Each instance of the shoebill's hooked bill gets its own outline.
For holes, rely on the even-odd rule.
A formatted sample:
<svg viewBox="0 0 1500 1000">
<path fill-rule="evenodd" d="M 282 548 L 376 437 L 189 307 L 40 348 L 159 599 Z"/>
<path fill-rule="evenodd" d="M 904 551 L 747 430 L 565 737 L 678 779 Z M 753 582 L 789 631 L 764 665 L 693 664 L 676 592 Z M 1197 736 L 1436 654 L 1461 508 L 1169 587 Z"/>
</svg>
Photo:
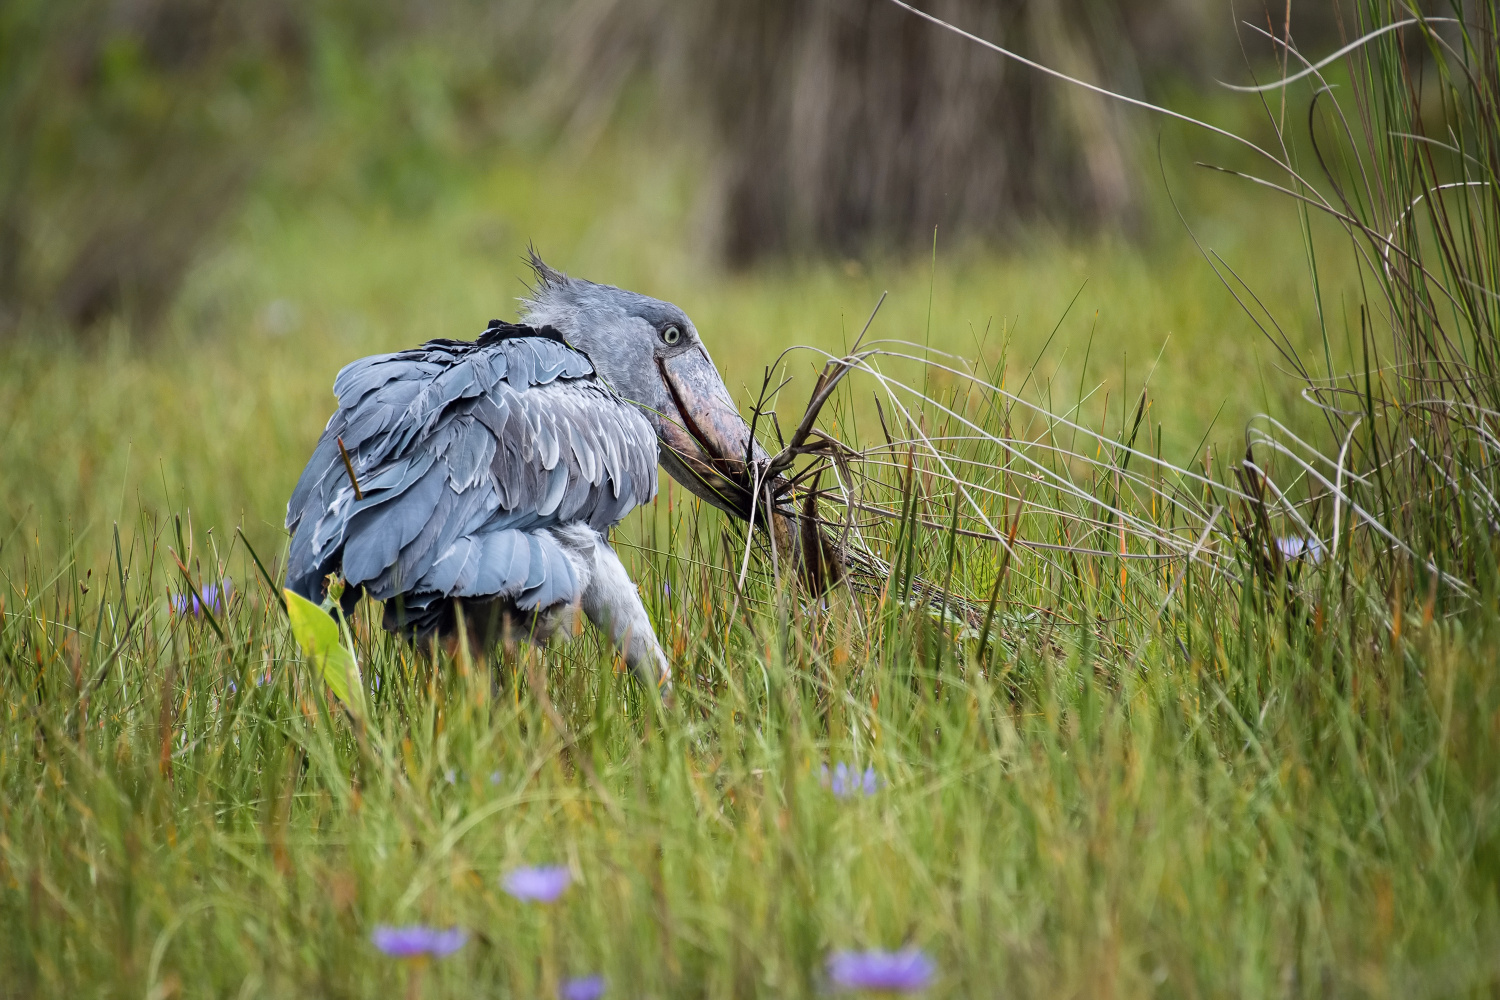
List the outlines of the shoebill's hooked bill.
<svg viewBox="0 0 1500 1000">
<path fill-rule="evenodd" d="M 287 527 L 293 533 L 286 586 L 315 602 L 324 599 L 329 573 L 343 576 L 348 607 L 363 593 L 385 602 L 385 627 L 421 637 L 454 635 L 460 617 L 492 639 L 505 626 L 513 636 L 546 640 L 579 609 L 620 648 L 636 676 L 660 688 L 670 684 L 671 670 L 636 589 L 606 537 L 627 512 L 655 497 L 658 464 L 702 499 L 744 519 L 754 515 L 752 462 L 764 461 L 691 320 L 675 305 L 625 290 L 574 278 L 549 268 L 532 253 L 536 282 L 518 325 L 493 321 L 476 341 L 435 339 L 416 349 L 361 359 L 342 369 L 333 386 L 339 402 L 288 504 Z M 798 538 L 777 515 L 777 538 L 795 549 Z"/>
</svg>

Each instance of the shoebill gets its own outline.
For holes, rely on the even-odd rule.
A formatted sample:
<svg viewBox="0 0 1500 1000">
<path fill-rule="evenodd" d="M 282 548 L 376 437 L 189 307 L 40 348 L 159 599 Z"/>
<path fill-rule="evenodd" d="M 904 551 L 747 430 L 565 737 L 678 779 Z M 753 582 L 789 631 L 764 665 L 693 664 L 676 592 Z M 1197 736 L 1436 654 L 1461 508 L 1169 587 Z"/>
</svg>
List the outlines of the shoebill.
<svg viewBox="0 0 1500 1000">
<path fill-rule="evenodd" d="M 639 679 L 660 689 L 670 685 L 672 671 L 638 593 L 607 537 L 627 513 L 656 495 L 658 465 L 702 499 L 745 520 L 766 509 L 752 499 L 753 464 L 766 458 L 741 418 L 692 321 L 672 303 L 559 273 L 531 254 L 535 284 L 516 325 L 493 320 L 475 341 L 438 339 L 412 350 L 360 359 L 343 368 L 333 383 L 338 405 L 288 503 L 287 528 L 293 533 L 286 586 L 312 601 L 324 600 L 331 573 L 343 577 L 346 610 L 364 593 L 384 603 L 384 627 L 416 637 L 454 638 L 461 619 L 488 642 L 503 634 L 544 642 L 581 612 L 613 641 Z M 770 518 L 783 557 L 794 556 L 803 538 L 783 512 Z M 827 544 L 814 532 L 822 559 Z"/>
</svg>

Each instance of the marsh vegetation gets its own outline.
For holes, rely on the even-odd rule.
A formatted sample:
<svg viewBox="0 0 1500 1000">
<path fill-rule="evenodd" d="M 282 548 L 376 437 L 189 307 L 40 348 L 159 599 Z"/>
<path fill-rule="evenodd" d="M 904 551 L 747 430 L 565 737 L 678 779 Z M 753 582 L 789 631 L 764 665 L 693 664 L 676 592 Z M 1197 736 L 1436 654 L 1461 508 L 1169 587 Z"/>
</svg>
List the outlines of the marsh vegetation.
<svg viewBox="0 0 1500 1000">
<path fill-rule="evenodd" d="M 846 951 L 919 949 L 935 996 L 1488 995 L 1500 970 L 1500 576 L 1497 572 L 1500 95 L 1493 4 L 1471 4 L 1375 37 L 1283 89 L 1204 96 L 1191 81 L 1148 81 L 1138 93 L 1244 140 L 1122 106 L 1113 110 L 1146 152 L 1129 232 L 1037 216 L 910 251 L 910 235 L 731 266 L 707 191 L 719 166 L 636 74 L 590 119 L 524 45 L 505 66 L 448 56 L 442 31 L 491 21 L 424 22 L 403 45 L 381 20 L 223 26 L 241 73 L 153 63 L 149 42 L 109 36 L 66 117 L 22 87 L 6 128 L 41 125 L 30 166 L 0 157 L 27 210 L 0 216 L 31 248 L 7 286 L 0 381 L 0 993 L 9 996 L 536 996 L 603 983 L 608 995 L 813 996 L 861 972 Z M 752 536 L 669 483 L 615 534 L 679 677 L 674 703 L 658 704 L 592 632 L 542 651 L 421 648 L 385 634 L 368 602 L 348 622 L 362 687 L 357 711 L 331 693 L 295 643 L 279 594 L 285 500 L 333 404 L 327 387 L 345 361 L 440 336 L 474 336 L 517 295 L 527 239 L 567 270 L 674 300 L 692 316 L 771 451 L 796 423 L 825 363 L 870 347 L 817 422 L 844 447 L 821 458 L 819 514 L 864 559 L 850 586 L 817 601 Z M 67 156 L 117 147 L 113 127 L 158 110 L 159 136 L 189 127 L 151 101 L 166 74 L 203 73 L 206 122 L 263 123 L 212 154 L 240 165 L 247 134 L 274 136 L 273 153 L 177 206 L 206 227 L 156 301 L 124 278 L 84 316 L 65 294 L 95 221 Z M 1345 13 L 1343 41 L 1413 16 L 1372 0 Z M 1300 73 L 1298 57 L 1258 37 L 1261 81 Z M 441 950 L 417 975 L 394 952 Z M 125 208 L 148 212 L 155 195 L 125 185 Z M 464 936 L 392 937 L 413 924 Z M 1275 184 L 1199 169 L 1201 159 Z"/>
</svg>

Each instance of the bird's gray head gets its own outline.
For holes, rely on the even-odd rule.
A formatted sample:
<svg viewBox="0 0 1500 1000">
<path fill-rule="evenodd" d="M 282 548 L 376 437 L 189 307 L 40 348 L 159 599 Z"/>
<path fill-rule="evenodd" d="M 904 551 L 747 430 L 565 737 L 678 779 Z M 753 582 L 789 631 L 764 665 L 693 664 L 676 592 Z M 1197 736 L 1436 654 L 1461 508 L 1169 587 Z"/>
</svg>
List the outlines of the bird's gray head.
<svg viewBox="0 0 1500 1000">
<path fill-rule="evenodd" d="M 656 430 L 661 446 L 660 462 L 672 476 L 703 499 L 733 513 L 746 517 L 744 490 L 735 484 L 743 480 L 748 446 L 757 460 L 766 456 L 751 440 L 750 429 L 738 412 L 693 323 L 678 306 L 634 292 L 573 277 L 548 267 L 533 250 L 529 259 L 536 279 L 530 296 L 522 300 L 522 322 L 538 327 L 550 324 L 569 344 L 588 355 L 598 373 L 618 395 L 639 405 Z"/>
</svg>

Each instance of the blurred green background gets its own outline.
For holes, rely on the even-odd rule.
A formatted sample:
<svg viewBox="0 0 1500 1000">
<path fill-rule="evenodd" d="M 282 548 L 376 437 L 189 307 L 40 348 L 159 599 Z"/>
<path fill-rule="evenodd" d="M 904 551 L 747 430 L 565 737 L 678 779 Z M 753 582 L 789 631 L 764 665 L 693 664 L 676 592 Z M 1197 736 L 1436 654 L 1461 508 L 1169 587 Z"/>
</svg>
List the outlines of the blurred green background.
<svg viewBox="0 0 1500 1000">
<path fill-rule="evenodd" d="M 657 0 L 388 0 L 240 5 L 202 0 L 15 0 L 0 7 L 0 495 L 0 535 L 61 546 L 135 510 L 184 505 L 209 525 L 239 524 L 276 548 L 283 502 L 331 408 L 333 374 L 350 359 L 440 336 L 473 336 L 490 316 L 513 317 L 528 241 L 561 269 L 677 301 L 693 316 L 742 403 L 783 348 L 801 343 L 835 351 L 856 333 L 883 290 L 891 291 L 874 333 L 1006 363 L 1065 411 L 1083 394 L 1105 420 L 1149 375 L 1165 453 L 1186 461 L 1205 439 L 1233 444 L 1254 412 L 1307 420 L 1272 348 L 1206 263 L 1205 251 L 1220 253 L 1303 346 L 1320 343 L 1303 245 L 1329 234 L 1303 228 L 1289 202 L 1193 164 L 1252 165 L 1242 149 L 1194 129 L 1051 82 L 875 0 L 818 3 Z M 1213 0 L 1076 0 L 1048 5 L 949 0 L 933 12 L 1068 71 L 1260 137 L 1273 135 L 1266 115 L 1302 115 L 1214 85 L 1276 70 L 1269 47 Z M 1310 48 L 1337 42 L 1337 24 L 1293 11 L 1295 36 Z M 1322 274 L 1325 308 L 1338 309 L 1340 274 Z M 1284 9 L 1238 13 L 1282 26 Z M 815 361 L 803 353 L 787 369 L 795 376 Z"/>
</svg>

